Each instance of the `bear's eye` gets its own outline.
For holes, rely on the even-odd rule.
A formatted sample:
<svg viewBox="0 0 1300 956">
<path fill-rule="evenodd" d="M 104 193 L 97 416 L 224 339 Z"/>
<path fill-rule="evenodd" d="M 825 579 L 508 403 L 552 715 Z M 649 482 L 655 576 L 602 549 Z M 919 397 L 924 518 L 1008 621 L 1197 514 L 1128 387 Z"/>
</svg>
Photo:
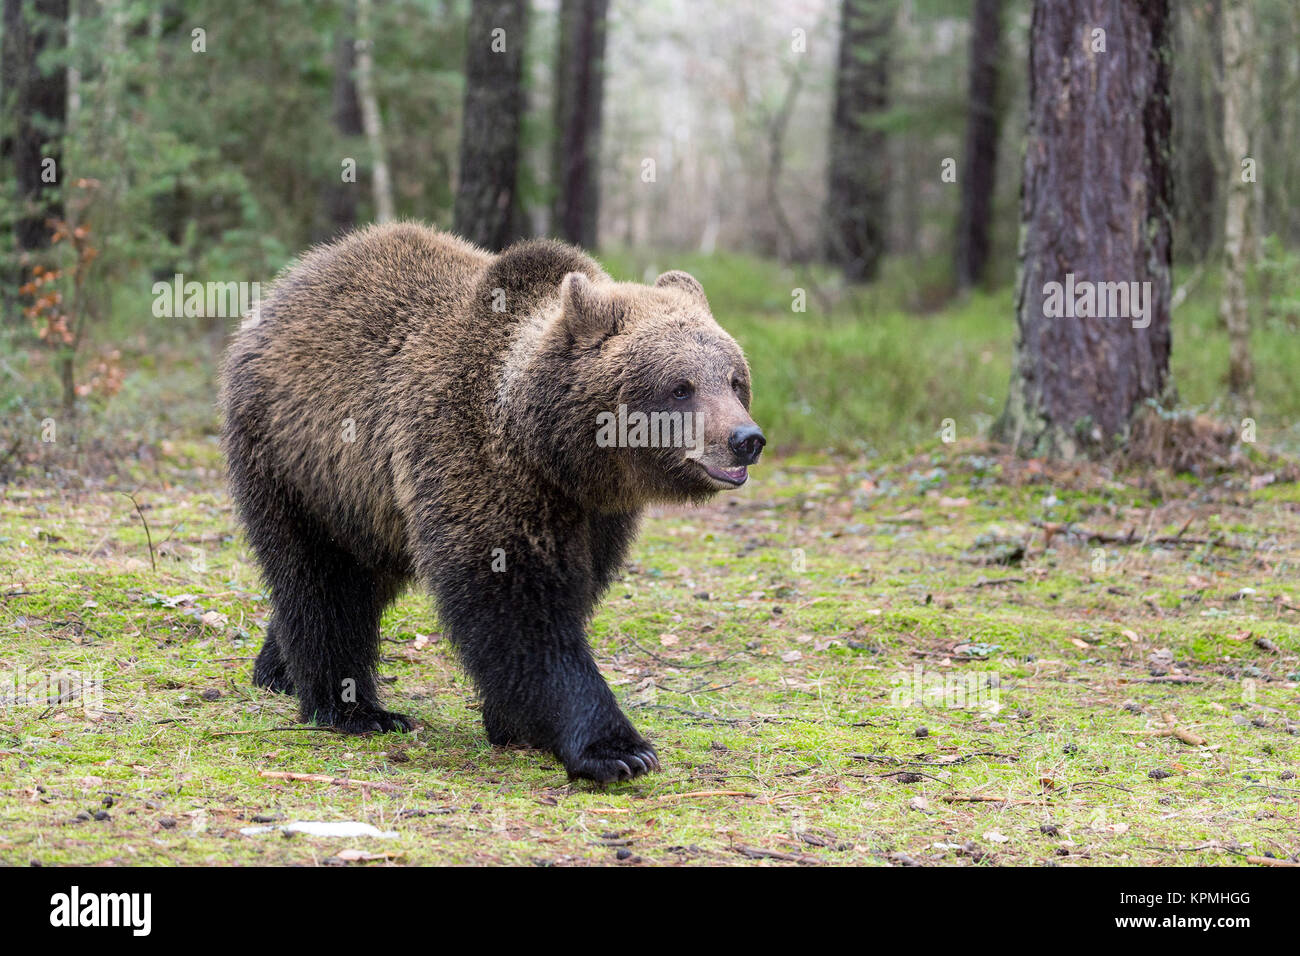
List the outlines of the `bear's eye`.
<svg viewBox="0 0 1300 956">
<path fill-rule="evenodd" d="M 675 386 L 672 392 L 673 398 L 679 401 L 687 400 L 692 395 L 694 390 L 692 385 L 686 382 L 682 382 Z"/>
<path fill-rule="evenodd" d="M 742 386 L 742 382 L 738 378 L 731 381 L 731 386 L 734 390 L 739 391 Z"/>
</svg>

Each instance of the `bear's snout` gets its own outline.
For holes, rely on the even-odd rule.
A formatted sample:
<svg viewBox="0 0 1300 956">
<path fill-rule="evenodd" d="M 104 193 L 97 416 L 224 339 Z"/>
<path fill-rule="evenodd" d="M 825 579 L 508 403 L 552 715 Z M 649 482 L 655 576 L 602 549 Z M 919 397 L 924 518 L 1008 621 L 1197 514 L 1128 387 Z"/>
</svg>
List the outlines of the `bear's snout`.
<svg viewBox="0 0 1300 956">
<path fill-rule="evenodd" d="M 756 463 L 766 442 L 765 438 L 760 428 L 753 424 L 747 424 L 733 430 L 728 439 L 728 446 L 736 460 L 737 464 L 748 465 Z"/>
</svg>

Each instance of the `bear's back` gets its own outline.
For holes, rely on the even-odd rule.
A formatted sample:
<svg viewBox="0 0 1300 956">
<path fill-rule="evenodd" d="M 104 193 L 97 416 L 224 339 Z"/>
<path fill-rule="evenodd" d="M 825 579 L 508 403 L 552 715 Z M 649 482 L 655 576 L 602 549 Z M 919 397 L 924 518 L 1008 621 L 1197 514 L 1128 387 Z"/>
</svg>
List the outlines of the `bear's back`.
<svg viewBox="0 0 1300 956">
<path fill-rule="evenodd" d="M 487 418 L 507 354 L 521 329 L 535 324 L 557 295 L 564 274 L 581 270 L 594 279 L 604 275 L 597 264 L 577 248 L 551 240 L 529 240 L 494 256 L 456 237 L 412 222 L 367 227 L 303 255 L 283 272 L 228 350 L 222 385 L 227 454 L 252 463 L 291 486 L 336 533 L 354 535 L 361 526 L 396 550 L 412 489 L 397 490 L 417 457 L 449 467 L 484 444 L 495 428 Z"/>
<path fill-rule="evenodd" d="M 458 313 L 482 272 L 492 263 L 492 255 L 459 238 L 416 223 L 400 223 L 370 226 L 306 253 L 280 276 L 262 309 L 260 319 L 271 330 L 306 324 L 315 335 L 328 330 L 340 335 L 354 334 L 381 344 L 409 332 L 411 327 Z"/>
</svg>

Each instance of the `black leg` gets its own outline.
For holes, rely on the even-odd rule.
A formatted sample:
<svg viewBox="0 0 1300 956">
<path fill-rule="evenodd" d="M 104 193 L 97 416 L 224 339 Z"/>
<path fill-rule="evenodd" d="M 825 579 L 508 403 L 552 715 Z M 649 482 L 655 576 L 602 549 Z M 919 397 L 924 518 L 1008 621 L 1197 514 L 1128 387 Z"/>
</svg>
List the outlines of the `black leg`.
<svg viewBox="0 0 1300 956">
<path fill-rule="evenodd" d="M 292 694 L 294 690 L 287 668 L 280 655 L 273 628 L 268 627 L 267 634 L 262 648 L 255 662 L 253 672 L 253 684 L 280 693 Z"/>
<path fill-rule="evenodd" d="M 475 569 L 447 575 L 437 589 L 443 623 L 483 696 L 483 717 L 490 741 L 495 745 L 532 747 L 551 751 L 561 760 L 570 776 L 605 782 L 629 779 L 660 767 L 654 748 L 636 731 L 621 710 L 593 660 L 583 632 L 584 612 L 566 599 L 566 582 L 547 579 L 536 568 L 498 576 Z"/>
<path fill-rule="evenodd" d="M 299 697 L 303 719 L 351 732 L 410 730 L 414 725 L 408 717 L 384 710 L 379 704 L 375 674 L 379 649 L 379 623 L 382 612 L 397 590 L 397 582 L 359 565 L 353 558 L 319 539 L 312 550 L 300 553 L 299 560 L 276 570 L 272 586 L 273 624 L 277 647 L 290 680 Z"/>
<path fill-rule="evenodd" d="M 408 730 L 414 726 L 409 718 L 385 710 L 379 705 L 375 673 L 379 650 L 379 620 L 384 609 L 399 591 L 403 576 L 363 565 L 299 507 L 292 490 L 261 476 L 249 481 L 232 467 L 237 499 L 252 543 L 270 587 L 272 610 L 266 641 L 253 670 L 255 683 L 276 690 L 291 690 L 299 696 L 302 718 L 349 732 Z"/>
</svg>

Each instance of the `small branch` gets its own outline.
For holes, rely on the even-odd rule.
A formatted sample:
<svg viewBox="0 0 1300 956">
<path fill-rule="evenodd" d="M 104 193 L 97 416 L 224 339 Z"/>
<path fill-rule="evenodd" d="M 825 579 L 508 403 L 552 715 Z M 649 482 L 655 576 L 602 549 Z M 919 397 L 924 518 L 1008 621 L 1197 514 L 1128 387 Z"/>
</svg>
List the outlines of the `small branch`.
<svg viewBox="0 0 1300 956">
<path fill-rule="evenodd" d="M 15 439 L 12 445 L 0 460 L 0 471 L 2 471 L 11 459 L 15 457 L 22 445 L 23 441 L 23 437 L 20 433 Z"/>
<path fill-rule="evenodd" d="M 1117 678 L 1117 682 L 1122 684 L 1129 683 L 1173 683 L 1180 684 L 1205 683 L 1205 678 L 1184 675 L 1166 675 L 1137 678 L 1121 677 Z"/>
<path fill-rule="evenodd" d="M 766 858 L 789 862 L 795 862 L 803 864 L 819 864 L 824 862 L 815 856 L 804 854 L 795 854 L 740 845 L 736 845 L 735 851 L 750 859 L 759 859 Z"/>
<path fill-rule="evenodd" d="M 133 494 L 126 492 L 118 492 L 129 498 L 133 504 L 136 512 L 140 516 L 146 534 L 152 570 L 156 572 L 156 563 L 150 529 L 140 506 Z"/>
<path fill-rule="evenodd" d="M 1010 805 L 1033 805 L 1039 803 L 1039 800 L 1017 799 L 993 795 L 944 795 L 940 798 L 947 803 L 1002 803 Z"/>
<path fill-rule="evenodd" d="M 243 730 L 214 732 L 208 735 L 213 738 L 218 737 L 246 735 L 255 735 L 264 733 L 296 731 L 331 733 L 336 734 L 343 733 L 334 728 L 305 725 L 286 726 L 251 730 Z"/>
<path fill-rule="evenodd" d="M 656 802 L 666 802 L 674 800 L 702 797 L 719 796 L 732 796 L 753 797 L 757 795 L 751 792 L 727 790 L 706 790 L 680 793 L 667 794 L 654 798 Z"/>
<path fill-rule="evenodd" d="M 1227 542 L 1221 537 L 1185 537 L 1185 532 L 1191 520 L 1175 535 L 1167 535 L 1140 539 L 1136 537 L 1134 527 L 1124 534 L 1116 534 L 1092 530 L 1077 526 L 1035 519 L 1031 523 L 1035 526 L 1043 529 L 1048 539 L 1058 534 L 1078 536 L 1090 541 L 1125 545 L 1136 544 L 1199 545 L 1241 550 L 1241 546 Z"/>
<path fill-rule="evenodd" d="M 348 778 L 333 777 L 325 774 L 312 774 L 277 771 L 259 770 L 259 776 L 264 778 L 329 784 L 342 786 L 386 790 L 384 791 L 400 792 L 401 788 L 395 785 L 386 783 L 355 780 Z"/>
</svg>

